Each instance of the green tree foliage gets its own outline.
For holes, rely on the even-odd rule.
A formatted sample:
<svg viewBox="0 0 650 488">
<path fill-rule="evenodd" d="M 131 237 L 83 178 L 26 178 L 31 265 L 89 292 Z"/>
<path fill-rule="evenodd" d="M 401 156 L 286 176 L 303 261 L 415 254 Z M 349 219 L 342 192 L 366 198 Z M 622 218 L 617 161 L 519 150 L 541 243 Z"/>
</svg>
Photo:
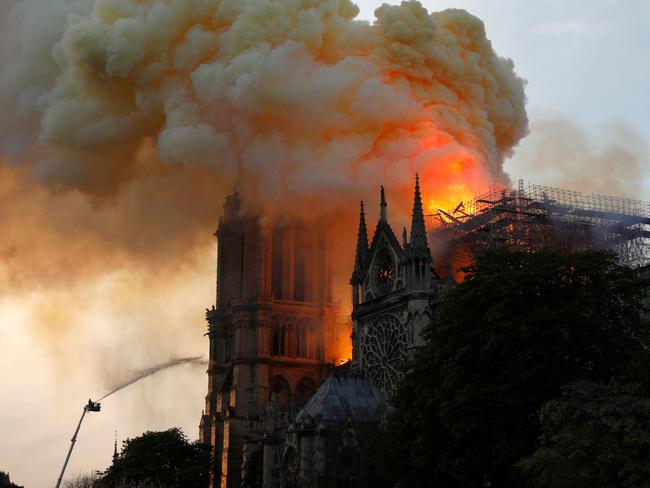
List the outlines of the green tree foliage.
<svg viewBox="0 0 650 488">
<path fill-rule="evenodd" d="M 398 412 L 389 424 L 384 452 L 389 456 L 385 464 L 391 467 L 389 475 L 402 486 L 472 487 L 477 486 L 516 486 L 518 477 L 517 461 L 533 453 L 540 433 L 538 410 L 547 401 L 560 396 L 562 386 L 578 380 L 607 383 L 615 379 L 622 383 L 642 380 L 635 372 L 648 355 L 641 341 L 647 335 L 640 318 L 642 292 L 632 271 L 618 265 L 615 257 L 609 253 L 591 252 L 569 254 L 547 251 L 530 253 L 500 250 L 482 254 L 467 270 L 465 280 L 445 293 L 433 323 L 425 332 L 426 345 L 418 351 L 395 399 Z"/>
<path fill-rule="evenodd" d="M 105 487 L 122 486 L 126 484 L 154 486 L 164 488 L 204 488 L 208 486 L 209 480 L 210 452 L 208 447 L 197 442 L 190 443 L 180 429 L 174 428 L 161 432 L 147 432 L 137 438 L 124 440 L 121 452 L 103 476 L 101 485 Z"/>
<path fill-rule="evenodd" d="M 650 486 L 650 399 L 638 395 L 637 388 L 582 382 L 565 387 L 561 398 L 549 401 L 541 408 L 540 415 L 542 434 L 539 447 L 531 456 L 519 463 L 522 468 L 525 484 L 533 488 L 611 488 L 637 488 Z"/>
</svg>

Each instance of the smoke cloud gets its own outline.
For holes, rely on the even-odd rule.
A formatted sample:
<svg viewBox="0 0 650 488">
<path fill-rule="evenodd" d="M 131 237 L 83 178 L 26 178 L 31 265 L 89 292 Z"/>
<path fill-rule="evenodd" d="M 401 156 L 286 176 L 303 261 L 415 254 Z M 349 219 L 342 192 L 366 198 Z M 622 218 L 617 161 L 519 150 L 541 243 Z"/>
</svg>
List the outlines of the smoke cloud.
<svg viewBox="0 0 650 488">
<path fill-rule="evenodd" d="M 137 154 L 151 140 L 162 162 L 213 168 L 216 179 L 232 181 L 243 175 L 265 182 L 257 187 L 262 200 L 286 191 L 293 198 L 356 189 L 360 181 L 378 182 L 385 171 L 392 182 L 409 184 L 415 169 L 437 176 L 456 165 L 438 188 L 460 183 L 472 188 L 490 181 L 504 181 L 503 159 L 527 130 L 523 82 L 514 74 L 512 61 L 496 56 L 480 20 L 459 9 L 430 14 L 416 1 L 378 8 L 374 24 L 353 20 L 359 9 L 347 0 L 309 1 L 170 0 L 164 1 L 105 0 L 49 1 L 23 0 L 3 15 L 3 48 L 0 96 L 5 111 L 2 149 L 6 159 L 33 161 L 36 175 L 46 184 L 76 189 L 92 195 L 114 195 L 124 183 L 138 177 Z"/>
<path fill-rule="evenodd" d="M 15 412 L 40 413 L 22 400 L 39 392 L 37 405 L 58 405 L 57 417 L 75 417 L 78 405 L 68 405 L 75 391 L 83 402 L 95 391 L 103 391 L 127 372 L 176 358 L 205 354 L 203 309 L 214 301 L 214 231 L 224 196 L 235 187 L 245 193 L 249 204 L 271 216 L 291 213 L 320 219 L 338 232 L 335 283 L 340 283 L 337 299 L 347 292 L 358 198 L 374 200 L 379 183 L 387 186 L 391 219 L 402 220 L 410 213 L 414 172 L 420 172 L 424 195 L 431 207 L 449 207 L 496 182 L 508 183 L 502 164 L 528 129 L 523 81 L 515 74 L 512 61 L 495 54 L 481 21 L 460 9 L 429 13 L 416 1 L 378 7 L 374 23 L 355 20 L 359 8 L 345 0 L 5 0 L 0 7 L 0 335 L 14 339 L 14 352 L 2 355 L 6 372 L 20 364 L 34 380 L 32 388 L 7 379 L 12 403 L 0 407 L 0 418 L 12 419 L 11 425 L 25 425 Z M 160 391 L 146 380 L 107 399 L 121 404 L 132 435 L 165 421 L 195 428 L 205 385 L 194 373 L 183 376 L 183 383 L 200 385 L 179 405 L 177 397 L 163 394 L 178 385 L 172 379 Z M 63 440 L 46 453 L 64 452 L 68 426 L 44 423 L 34 429 Z M 38 359 L 39 368 L 30 367 L 29 356 L 35 348 L 52 352 L 58 360 Z M 0 456 L 29 473 L 21 455 L 0 451 Z M 175 406 L 184 416 L 178 423 L 162 408 Z M 101 467 L 99 450 L 86 460 L 89 468 Z M 115 425 L 102 424 L 95 436 L 111 435 Z M 57 455 L 40 464 L 59 464 Z M 35 432 L 31 441 L 43 445 Z"/>
<path fill-rule="evenodd" d="M 567 118 L 557 116 L 547 117 L 538 120 L 532 125 L 530 135 L 518 149 L 516 155 L 507 166 L 514 178 L 520 176 L 526 180 L 533 173 L 536 179 L 533 183 L 545 184 L 589 193 L 646 199 L 650 197 L 644 187 L 644 169 L 650 167 L 650 151 L 647 142 L 641 134 L 634 129 L 624 124 L 610 123 L 595 131 L 589 131 Z"/>
</svg>

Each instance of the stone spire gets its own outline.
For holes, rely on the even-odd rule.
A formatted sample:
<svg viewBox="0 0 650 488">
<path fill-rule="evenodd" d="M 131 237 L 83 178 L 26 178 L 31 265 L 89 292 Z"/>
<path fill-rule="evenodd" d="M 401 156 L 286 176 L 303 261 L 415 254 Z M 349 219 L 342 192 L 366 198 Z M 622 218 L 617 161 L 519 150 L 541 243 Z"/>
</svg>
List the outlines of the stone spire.
<svg viewBox="0 0 650 488">
<path fill-rule="evenodd" d="M 387 221 L 387 205 L 385 197 L 385 192 L 383 184 L 381 187 L 381 193 L 380 214 L 380 221 L 386 223 Z"/>
<path fill-rule="evenodd" d="M 419 177 L 416 173 L 416 178 L 413 209 L 410 236 L 410 249 L 413 254 L 430 256 L 430 252 L 427 239 L 422 205 L 419 182 Z"/>
<path fill-rule="evenodd" d="M 116 461 L 118 457 L 117 444 L 117 431 L 115 431 L 114 445 L 113 462 L 115 462 Z"/>
<path fill-rule="evenodd" d="M 364 267 L 369 245 L 368 242 L 367 229 L 365 219 L 364 204 L 362 200 L 360 203 L 360 212 L 358 234 L 356 249 L 353 280 L 356 276 L 359 280 L 361 277 L 360 275 L 363 271 Z"/>
</svg>

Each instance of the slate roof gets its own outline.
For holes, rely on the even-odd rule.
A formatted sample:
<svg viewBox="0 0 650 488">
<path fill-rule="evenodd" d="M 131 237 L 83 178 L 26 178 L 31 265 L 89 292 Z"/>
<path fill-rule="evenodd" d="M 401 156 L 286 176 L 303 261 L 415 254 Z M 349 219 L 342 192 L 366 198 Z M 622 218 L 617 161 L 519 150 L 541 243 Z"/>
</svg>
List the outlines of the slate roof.
<svg viewBox="0 0 650 488">
<path fill-rule="evenodd" d="M 383 394 L 366 380 L 359 376 L 339 373 L 334 371 L 321 386 L 298 414 L 295 419 L 296 423 L 300 423 L 309 417 L 317 423 L 332 424 L 339 424 L 345 422 L 349 419 L 353 422 L 379 422 L 381 410 L 385 403 Z"/>
</svg>

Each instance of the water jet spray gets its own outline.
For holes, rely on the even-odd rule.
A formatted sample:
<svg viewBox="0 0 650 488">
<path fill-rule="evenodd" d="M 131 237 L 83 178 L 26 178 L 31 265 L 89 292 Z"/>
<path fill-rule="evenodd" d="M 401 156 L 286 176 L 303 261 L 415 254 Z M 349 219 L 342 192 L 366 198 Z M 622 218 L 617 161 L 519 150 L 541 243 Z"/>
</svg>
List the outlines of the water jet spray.
<svg viewBox="0 0 650 488">
<path fill-rule="evenodd" d="M 94 402 L 90 399 L 83 409 L 82 415 L 79 421 L 73 436 L 71 440 L 71 444 L 67 454 L 59 477 L 56 484 L 55 488 L 60 488 L 61 483 L 74 446 L 83 420 L 87 412 L 98 412 L 102 409 L 100 402 L 109 396 L 138 381 L 154 374 L 159 371 L 178 365 L 187 363 L 190 364 L 205 364 L 208 362 L 199 355 L 199 357 L 175 358 L 163 363 L 141 370 L 137 372 L 127 380 L 115 387 L 108 393 L 101 397 L 98 401 Z"/>
</svg>

